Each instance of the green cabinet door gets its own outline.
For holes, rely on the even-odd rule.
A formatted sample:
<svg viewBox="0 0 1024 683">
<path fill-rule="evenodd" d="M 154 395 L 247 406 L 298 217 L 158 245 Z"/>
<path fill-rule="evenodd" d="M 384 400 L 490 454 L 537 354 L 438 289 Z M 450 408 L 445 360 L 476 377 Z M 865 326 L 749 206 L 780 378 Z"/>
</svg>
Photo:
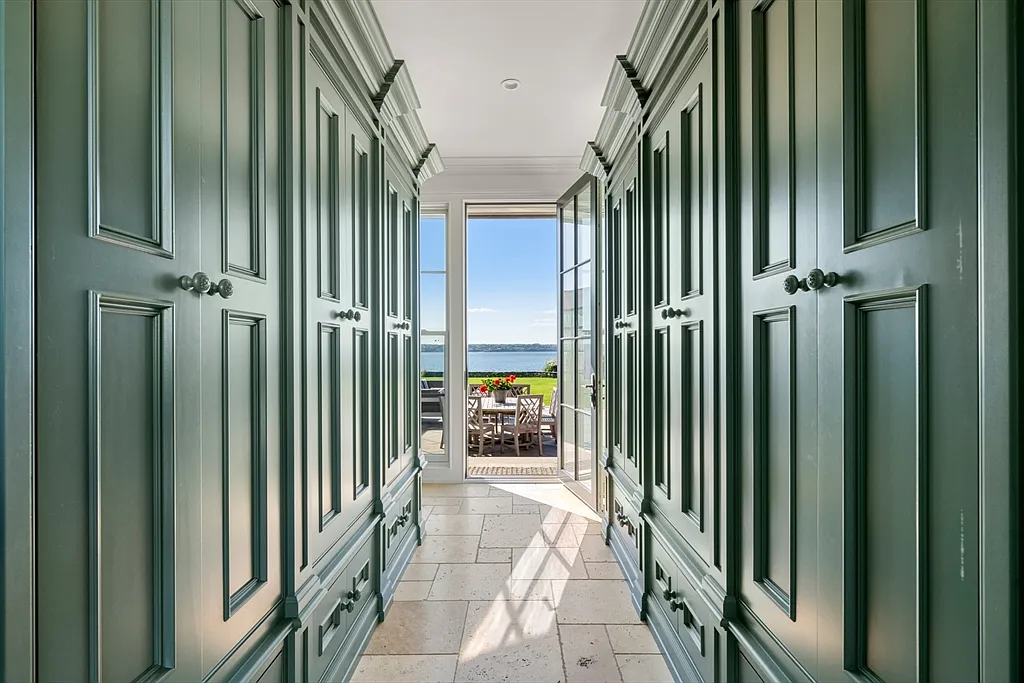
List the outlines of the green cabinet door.
<svg viewBox="0 0 1024 683">
<path fill-rule="evenodd" d="M 650 413 L 644 418 L 650 432 L 650 495 L 658 513 L 680 534 L 709 568 L 714 564 L 713 522 L 717 496 L 713 486 L 717 460 L 715 431 L 716 281 L 714 224 L 711 194 L 712 120 L 710 105 L 710 57 L 706 54 L 698 59 L 662 121 L 645 135 L 648 219 L 647 242 L 650 286 L 647 292 L 651 326 L 649 374 Z"/>
</svg>

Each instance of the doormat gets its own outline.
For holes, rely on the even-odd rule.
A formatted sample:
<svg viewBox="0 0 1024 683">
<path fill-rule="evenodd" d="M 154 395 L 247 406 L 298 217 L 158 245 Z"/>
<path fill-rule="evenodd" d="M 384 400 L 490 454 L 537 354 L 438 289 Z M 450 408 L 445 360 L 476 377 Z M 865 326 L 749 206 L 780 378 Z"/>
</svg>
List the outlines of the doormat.
<svg viewBox="0 0 1024 683">
<path fill-rule="evenodd" d="M 486 465 L 471 465 L 467 468 L 469 476 L 483 477 L 500 476 L 553 476 L 557 474 L 557 465 L 545 466 L 536 466 L 514 465 L 508 466 Z"/>
</svg>

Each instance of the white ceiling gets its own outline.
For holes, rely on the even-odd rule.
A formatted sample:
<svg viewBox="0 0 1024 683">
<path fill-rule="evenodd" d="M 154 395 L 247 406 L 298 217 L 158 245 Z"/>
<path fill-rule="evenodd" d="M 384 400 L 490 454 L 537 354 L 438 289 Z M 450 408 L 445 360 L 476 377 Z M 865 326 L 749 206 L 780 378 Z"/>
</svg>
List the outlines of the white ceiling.
<svg viewBox="0 0 1024 683">
<path fill-rule="evenodd" d="M 595 135 L 603 113 L 600 102 L 615 56 L 625 53 L 645 1 L 641 0 L 373 0 L 373 5 L 396 58 L 405 60 L 422 105 L 420 117 L 430 140 L 437 144 L 442 157 L 580 157 L 587 141 Z M 518 78 L 522 83 L 517 91 L 504 91 L 499 83 L 506 78 Z"/>
</svg>

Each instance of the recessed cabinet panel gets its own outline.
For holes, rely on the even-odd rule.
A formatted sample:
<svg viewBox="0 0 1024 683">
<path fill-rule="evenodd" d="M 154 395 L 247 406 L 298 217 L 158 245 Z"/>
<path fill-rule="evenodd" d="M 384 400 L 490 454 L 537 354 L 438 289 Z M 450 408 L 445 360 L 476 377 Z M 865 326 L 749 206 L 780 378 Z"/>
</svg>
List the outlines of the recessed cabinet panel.
<svg viewBox="0 0 1024 683">
<path fill-rule="evenodd" d="M 350 430 L 352 435 L 351 469 L 353 476 L 352 500 L 358 500 L 369 492 L 371 472 L 370 458 L 371 450 L 371 383 L 372 371 L 370 353 L 369 331 L 357 330 L 353 332 L 353 361 L 352 366 L 353 374 L 351 407 L 353 414 Z"/>
<path fill-rule="evenodd" d="M 680 245 L 682 249 L 679 261 L 683 267 L 682 294 L 687 295 L 699 294 L 703 287 L 703 259 L 704 255 L 706 184 L 705 154 L 710 149 L 705 135 L 702 96 L 702 84 L 698 83 L 681 114 L 680 162 L 682 187 Z"/>
<path fill-rule="evenodd" d="M 927 556 L 928 531 L 921 524 L 927 517 L 923 430 L 927 422 L 927 407 L 924 401 L 923 341 L 919 331 L 926 327 L 923 308 L 923 290 L 894 295 L 869 296 L 847 305 L 847 386 L 854 389 L 845 429 L 850 435 L 846 452 L 848 483 L 846 488 L 848 556 L 846 560 L 847 604 L 854 606 L 847 626 L 858 641 L 857 668 L 886 681 L 918 680 L 922 642 L 928 642 L 921 615 L 927 614 L 928 602 L 921 559 Z M 893 628 L 916 647 L 892 648 Z"/>
<path fill-rule="evenodd" d="M 351 182 L 352 190 L 352 253 L 353 305 L 364 309 L 369 307 L 370 255 L 370 242 L 374 232 L 371 228 L 370 220 L 371 196 L 369 152 L 363 148 L 357 135 L 352 135 L 352 158 Z M 350 124 L 349 129 L 354 128 L 356 124 Z"/>
<path fill-rule="evenodd" d="M 227 407 L 224 438 L 224 491 L 225 583 L 226 613 L 231 614 L 244 601 L 259 582 L 266 580 L 266 460 L 267 456 L 266 413 L 266 320 L 256 316 L 224 312 L 224 356 L 226 360 L 223 405 Z"/>
<path fill-rule="evenodd" d="M 87 4 L 89 53 L 94 61 L 89 87 L 91 97 L 90 176 L 93 207 L 91 234 L 100 238 L 154 253 L 168 254 L 174 249 L 170 208 L 170 112 L 165 109 L 170 101 L 170 47 L 165 39 L 171 28 L 170 2 L 103 2 L 92 0 Z"/>
<path fill-rule="evenodd" d="M 340 300 L 340 226 L 341 184 L 339 176 L 339 159 L 341 152 L 340 116 L 333 108 L 325 93 L 318 90 L 317 97 L 315 136 L 315 166 L 312 181 L 314 189 L 314 215 L 319 251 L 317 261 L 321 298 Z"/>
<path fill-rule="evenodd" d="M 225 214 L 224 231 L 225 271 L 256 277 L 264 277 L 265 226 L 262 199 L 264 123 L 262 113 L 266 105 L 264 94 L 264 23 L 255 6 L 248 2 L 222 1 L 224 39 L 221 65 L 224 75 L 224 106 L 222 110 L 224 135 L 223 196 Z"/>
<path fill-rule="evenodd" d="M 659 143 L 655 145 L 652 154 L 651 200 L 652 204 L 651 213 L 652 265 L 650 274 L 653 284 L 653 301 L 656 306 L 667 304 L 670 296 L 671 266 L 672 262 L 669 251 L 671 242 L 669 232 L 679 226 L 671 226 L 670 215 L 670 195 L 669 188 L 672 181 L 670 167 L 670 133 L 666 132 Z"/>
<path fill-rule="evenodd" d="M 672 485 L 674 450 L 678 448 L 680 442 L 679 425 L 673 423 L 672 417 L 675 402 L 678 398 L 677 381 L 681 378 L 677 368 L 681 365 L 677 356 L 674 360 L 671 345 L 671 328 L 665 327 L 654 331 L 653 355 L 654 393 L 652 405 L 652 448 L 654 485 L 658 494 L 666 501 L 671 501 L 674 491 Z"/>
<path fill-rule="evenodd" d="M 175 624 L 173 594 L 175 579 L 174 505 L 167 495 L 174 491 L 174 415 L 173 310 L 165 304 L 98 295 L 94 312 L 97 321 L 93 352 L 98 369 L 93 394 L 97 440 L 93 452 L 92 514 L 98 526 L 90 532 L 97 551 L 90 575 L 97 599 L 94 625 L 100 638 L 99 673 L 104 680 L 130 680 L 159 670 L 166 656 L 172 655 Z"/>
<path fill-rule="evenodd" d="M 341 457 L 342 426 L 340 420 L 342 408 L 341 386 L 343 382 L 341 332 L 338 326 L 331 325 L 320 325 L 318 376 L 319 398 L 316 418 L 319 429 L 317 459 L 319 475 L 318 480 L 319 522 L 321 532 L 341 509 L 341 469 L 340 465 Z"/>
<path fill-rule="evenodd" d="M 680 363 L 682 371 L 678 385 L 683 399 L 679 411 L 683 421 L 683 437 L 681 441 L 682 497 L 679 502 L 681 511 L 687 516 L 697 532 L 704 532 L 705 486 L 705 457 L 709 450 L 706 443 L 705 420 L 704 346 L 702 325 L 698 324 L 681 328 L 681 344 Z"/>
</svg>

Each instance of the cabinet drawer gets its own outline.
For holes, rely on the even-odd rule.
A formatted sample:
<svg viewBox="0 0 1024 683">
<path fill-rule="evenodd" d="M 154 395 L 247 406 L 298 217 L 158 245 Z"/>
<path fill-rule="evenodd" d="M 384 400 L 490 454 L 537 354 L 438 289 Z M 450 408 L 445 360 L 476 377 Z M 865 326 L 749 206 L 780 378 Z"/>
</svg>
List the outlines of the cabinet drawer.
<svg viewBox="0 0 1024 683">
<path fill-rule="evenodd" d="M 715 635 L 712 617 L 697 588 L 692 585 L 684 573 L 657 540 L 651 539 L 652 581 L 649 602 L 658 603 L 673 628 L 676 637 L 703 681 L 715 681 Z"/>
<path fill-rule="evenodd" d="M 611 490 L 611 506 L 611 533 L 618 535 L 621 542 L 627 549 L 635 565 L 639 568 L 641 551 L 640 517 L 639 513 L 624 495 L 617 489 L 613 480 Z"/>
<path fill-rule="evenodd" d="M 407 536 L 419 524 L 419 505 L 417 480 L 413 479 L 409 484 L 399 492 L 396 503 L 390 507 L 386 513 L 384 524 L 383 543 L 385 568 L 390 566 L 394 557 L 398 552 Z"/>
<path fill-rule="evenodd" d="M 310 681 L 318 681 L 323 676 L 345 641 L 360 612 L 374 602 L 376 573 L 373 539 L 372 534 L 355 552 L 343 568 L 313 615 L 307 634 L 306 652 Z"/>
</svg>

